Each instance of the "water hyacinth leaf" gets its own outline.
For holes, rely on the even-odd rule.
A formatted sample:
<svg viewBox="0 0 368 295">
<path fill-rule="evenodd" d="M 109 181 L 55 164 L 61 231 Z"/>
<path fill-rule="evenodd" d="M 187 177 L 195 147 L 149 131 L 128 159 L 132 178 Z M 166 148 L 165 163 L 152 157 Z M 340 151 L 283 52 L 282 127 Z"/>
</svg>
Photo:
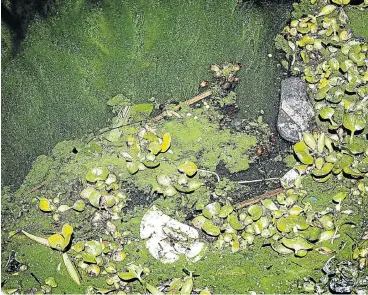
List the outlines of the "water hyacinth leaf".
<svg viewBox="0 0 368 295">
<path fill-rule="evenodd" d="M 221 206 L 219 202 L 214 202 L 209 204 L 203 209 L 202 213 L 206 218 L 210 219 L 214 216 L 219 214 L 221 210 Z"/>
<path fill-rule="evenodd" d="M 315 161 L 315 166 L 317 169 L 321 169 L 323 167 L 324 163 L 324 158 L 322 157 L 318 157 Z"/>
<path fill-rule="evenodd" d="M 337 71 L 339 68 L 339 61 L 335 58 L 331 58 L 328 62 L 329 65 L 332 70 Z"/>
<path fill-rule="evenodd" d="M 192 221 L 193 226 L 197 228 L 201 229 L 204 223 L 207 219 L 202 215 L 199 215 L 195 217 Z"/>
<path fill-rule="evenodd" d="M 49 277 L 45 279 L 45 284 L 49 285 L 50 287 L 54 288 L 58 286 L 56 282 L 54 277 Z"/>
<path fill-rule="evenodd" d="M 352 154 L 357 155 L 355 154 L 360 154 L 364 152 L 364 148 L 360 143 L 354 142 L 349 144 L 346 144 L 344 147 L 349 150 Z"/>
<path fill-rule="evenodd" d="M 108 169 L 105 167 L 96 167 L 89 170 L 86 175 L 86 180 L 93 183 L 99 180 L 105 180 L 107 177 L 109 173 Z"/>
<path fill-rule="evenodd" d="M 328 15 L 332 13 L 337 7 L 334 5 L 327 5 L 323 7 L 320 12 L 317 16 L 318 17 Z"/>
<path fill-rule="evenodd" d="M 178 278 L 174 278 L 170 284 L 168 288 L 168 292 L 171 293 L 175 293 L 173 294 L 179 293 L 177 292 L 181 289 L 182 285 L 182 281 Z"/>
<path fill-rule="evenodd" d="M 346 168 L 350 166 L 354 160 L 354 157 L 353 157 L 349 155 L 343 154 L 334 165 L 334 169 L 342 169 Z"/>
<path fill-rule="evenodd" d="M 82 212 L 85 208 L 85 204 L 83 200 L 77 200 L 73 205 L 72 207 L 75 211 Z"/>
<path fill-rule="evenodd" d="M 67 253 L 63 253 L 63 260 L 67 270 L 72 279 L 79 285 L 80 285 L 80 282 L 79 275 L 73 263 L 70 259 Z"/>
<path fill-rule="evenodd" d="M 82 256 L 83 261 L 87 263 L 97 263 L 95 255 L 94 255 L 90 253 L 83 253 Z"/>
<path fill-rule="evenodd" d="M 162 149 L 161 145 L 158 141 L 154 141 L 149 144 L 148 149 L 150 151 L 155 155 L 159 154 L 160 153 Z"/>
<path fill-rule="evenodd" d="M 287 233 L 290 232 L 295 229 L 302 230 L 306 230 L 309 226 L 304 217 L 300 215 L 290 215 L 286 217 L 282 217 L 278 220 L 276 225 L 278 230 L 281 232 Z"/>
<path fill-rule="evenodd" d="M 167 151 L 170 147 L 171 143 L 171 137 L 169 133 L 165 133 L 163 136 L 163 141 L 161 147 L 161 152 L 163 152 L 163 153 Z"/>
<path fill-rule="evenodd" d="M 318 241 L 319 242 L 321 242 L 329 240 L 333 238 L 335 234 L 335 231 L 331 230 L 327 230 L 329 231 L 325 231 L 321 233 L 320 238 Z"/>
<path fill-rule="evenodd" d="M 89 241 L 85 243 L 85 250 L 86 252 L 91 254 L 95 256 L 98 256 L 102 254 L 103 248 L 101 243 L 97 241 Z"/>
<path fill-rule="evenodd" d="M 192 191 L 196 190 L 197 189 L 203 185 L 203 183 L 195 179 L 193 179 L 193 180 L 187 183 L 187 187 Z"/>
<path fill-rule="evenodd" d="M 163 195 L 166 196 L 171 197 L 177 194 L 177 189 L 176 191 L 175 187 L 171 186 L 166 187 L 163 191 Z"/>
<path fill-rule="evenodd" d="M 180 293 L 182 295 L 190 295 L 192 293 L 193 287 L 193 279 L 191 274 L 190 276 L 185 279 L 182 285 L 182 287 Z"/>
<path fill-rule="evenodd" d="M 335 228 L 333 219 L 332 217 L 328 215 L 325 215 L 320 218 L 319 219 L 320 222 L 325 230 L 331 230 Z"/>
<path fill-rule="evenodd" d="M 346 192 L 340 192 L 334 195 L 332 200 L 336 203 L 340 204 L 338 203 L 340 203 L 347 197 L 348 193 Z"/>
<path fill-rule="evenodd" d="M 271 199 L 264 199 L 266 200 L 262 200 L 261 202 L 264 207 L 269 210 L 273 211 L 278 210 L 278 208 L 275 204 Z"/>
<path fill-rule="evenodd" d="M 228 216 L 227 219 L 231 227 L 236 230 L 240 230 L 244 229 L 244 225 L 241 224 L 238 219 L 236 215 L 234 214 L 232 214 Z"/>
<path fill-rule="evenodd" d="M 209 235 L 214 236 L 219 236 L 220 234 L 220 228 L 217 226 L 211 221 L 210 220 L 206 220 L 203 225 L 201 229 Z"/>
<path fill-rule="evenodd" d="M 306 144 L 311 150 L 315 150 L 317 145 L 317 144 L 312 134 L 308 133 L 303 133 L 303 139 Z"/>
<path fill-rule="evenodd" d="M 233 207 L 230 205 L 226 205 L 222 206 L 219 213 L 219 217 L 224 218 L 228 217 L 229 214 L 233 211 Z"/>
<path fill-rule="evenodd" d="M 117 251 L 113 253 L 112 257 L 113 261 L 117 262 L 121 262 L 126 258 L 127 254 L 125 252 L 121 251 Z"/>
<path fill-rule="evenodd" d="M 134 174 L 137 172 L 138 172 L 139 168 L 137 164 L 138 163 L 132 162 L 127 162 L 126 165 L 126 167 L 129 173 L 133 175 Z"/>
<path fill-rule="evenodd" d="M 255 236 L 253 234 L 243 231 L 241 235 L 244 240 L 250 245 L 254 243 Z"/>
<path fill-rule="evenodd" d="M 83 251 L 85 246 L 84 243 L 85 245 L 84 241 L 79 241 L 73 245 L 72 246 L 71 248 L 76 252 L 78 253 Z"/>
<path fill-rule="evenodd" d="M 90 195 L 89 199 L 89 203 L 94 207 L 99 208 L 100 206 L 101 193 L 97 191 L 95 192 L 94 192 Z"/>
<path fill-rule="evenodd" d="M 366 125 L 366 121 L 363 116 L 352 113 L 347 113 L 344 115 L 343 122 L 343 126 L 350 131 L 351 131 L 351 141 L 350 141 L 351 143 L 354 135 L 354 132 L 357 131 L 364 129 Z"/>
<path fill-rule="evenodd" d="M 172 184 L 171 180 L 168 176 L 161 174 L 159 175 L 157 175 L 156 180 L 159 185 L 164 186 L 171 186 Z"/>
<path fill-rule="evenodd" d="M 327 148 L 328 149 L 331 154 L 334 150 L 332 146 L 333 142 L 329 137 L 325 136 L 325 140 L 324 143 Z"/>
<path fill-rule="evenodd" d="M 89 198 L 93 192 L 94 193 L 97 192 L 95 188 L 93 187 L 88 187 L 84 189 L 83 189 L 80 194 L 80 197 L 84 199 L 89 199 Z"/>
<path fill-rule="evenodd" d="M 274 251 L 280 254 L 285 255 L 291 254 L 295 252 L 289 248 L 285 247 L 284 245 L 277 242 L 273 242 L 272 244 L 271 242 L 271 246 Z"/>
<path fill-rule="evenodd" d="M 313 175 L 313 179 L 318 182 L 321 183 L 327 182 L 331 177 L 331 174 L 327 174 L 329 175 L 322 177 L 318 177 Z"/>
<path fill-rule="evenodd" d="M 298 252 L 300 250 L 306 250 L 311 249 L 313 248 L 313 244 L 310 243 L 305 239 L 301 237 L 296 237 L 291 239 L 284 237 L 281 240 L 282 244 L 287 247 L 294 250 L 296 252 Z"/>
<path fill-rule="evenodd" d="M 65 238 L 67 235 L 71 235 L 73 232 L 73 228 L 72 226 L 68 224 L 64 224 L 62 228 L 62 234 Z"/>
<path fill-rule="evenodd" d="M 184 173 L 190 177 L 194 175 L 197 171 L 197 167 L 196 164 L 190 161 L 185 161 L 185 162 L 181 164 L 178 166 L 178 170 L 183 173 Z"/>
<path fill-rule="evenodd" d="M 43 198 L 39 198 L 39 207 L 41 211 L 46 212 L 51 212 L 52 210 L 51 203 L 49 199 Z"/>
<path fill-rule="evenodd" d="M 193 180 L 189 182 L 184 186 L 185 185 L 180 185 L 176 183 L 175 182 L 174 186 L 178 191 L 185 193 L 190 193 L 194 191 L 203 185 L 202 184 L 200 181 L 193 179 L 195 180 Z"/>
<path fill-rule="evenodd" d="M 263 214 L 263 210 L 261 206 L 257 205 L 252 205 L 248 208 L 248 212 L 251 216 L 253 220 L 254 221 L 258 220 Z"/>
<path fill-rule="evenodd" d="M 149 161 L 145 160 L 144 162 L 143 160 L 143 164 L 148 168 L 155 168 L 159 166 L 160 164 L 160 162 L 158 161 Z"/>
<path fill-rule="evenodd" d="M 289 211 L 290 215 L 299 215 L 302 211 L 303 213 L 303 208 L 299 207 L 301 206 L 294 205 Z"/>
<path fill-rule="evenodd" d="M 57 250 L 62 251 L 65 249 L 64 244 L 65 239 L 64 238 L 62 235 L 58 234 L 52 234 L 48 239 L 48 243 L 50 247 Z"/>
<path fill-rule="evenodd" d="M 330 173 L 332 170 L 334 166 L 334 164 L 332 163 L 325 163 L 321 169 L 316 169 L 315 167 L 312 171 L 312 174 L 317 177 L 322 177 Z"/>
<path fill-rule="evenodd" d="M 23 230 L 22 229 L 22 233 L 28 237 L 29 238 L 45 246 L 50 247 L 48 240 L 48 239 L 36 236 L 29 233 Z"/>
<path fill-rule="evenodd" d="M 349 175 L 353 177 L 360 177 L 364 175 L 358 170 L 354 168 L 349 167 L 345 167 L 343 170 L 344 173 Z"/>
<path fill-rule="evenodd" d="M 128 281 L 133 279 L 137 279 L 141 281 L 141 275 L 143 271 L 143 269 L 141 266 L 137 266 L 137 265 L 132 264 L 128 266 L 128 272 L 122 272 L 118 273 L 118 276 L 123 280 L 124 280 Z"/>
<path fill-rule="evenodd" d="M 323 119 L 328 120 L 332 120 L 332 118 L 334 114 L 334 109 L 330 107 L 328 107 L 321 109 L 319 112 L 319 116 Z"/>
<path fill-rule="evenodd" d="M 307 146 L 304 142 L 299 142 L 294 145 L 294 151 L 298 158 L 303 164 L 310 165 L 314 163 L 314 158 L 310 155 L 309 150 Z"/>
<path fill-rule="evenodd" d="M 308 240 L 308 241 L 315 242 L 318 240 L 319 240 L 322 230 L 320 228 L 316 227 L 309 227 L 309 228 L 305 230 L 298 233 L 300 235 Z"/>
<path fill-rule="evenodd" d="M 159 289 L 154 286 L 147 283 L 145 283 L 146 290 L 151 294 L 154 295 L 164 295 L 164 293 L 159 290 Z"/>
</svg>

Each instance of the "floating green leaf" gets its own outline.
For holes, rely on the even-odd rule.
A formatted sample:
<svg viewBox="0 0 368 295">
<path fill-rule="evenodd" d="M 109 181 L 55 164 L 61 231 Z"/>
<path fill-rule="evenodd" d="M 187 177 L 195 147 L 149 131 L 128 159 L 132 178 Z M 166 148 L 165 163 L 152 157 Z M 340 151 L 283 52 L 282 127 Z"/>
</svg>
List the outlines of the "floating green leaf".
<svg viewBox="0 0 368 295">
<path fill-rule="evenodd" d="M 217 226 L 211 221 L 210 220 L 206 220 L 203 225 L 202 228 L 202 230 L 206 232 L 208 234 L 212 236 L 219 236 L 220 234 L 220 228 Z"/>
<path fill-rule="evenodd" d="M 74 265 L 67 254 L 68 253 L 63 253 L 63 260 L 69 274 L 74 281 L 79 285 L 80 285 L 80 282 L 79 275 Z"/>
<path fill-rule="evenodd" d="M 355 130 L 356 131 L 358 131 L 364 129 L 366 125 L 366 121 L 363 116 L 353 113 L 347 113 L 344 115 L 343 122 L 343 126 L 350 131 L 351 131 L 351 135 L 350 142 L 352 143 Z"/>
<path fill-rule="evenodd" d="M 185 162 L 181 164 L 178 166 L 178 170 L 183 173 L 184 173 L 190 177 L 194 175 L 197 171 L 197 167 L 196 164 L 190 161 L 185 161 Z"/>
<path fill-rule="evenodd" d="M 86 175 L 86 180 L 93 183 L 99 180 L 105 180 L 107 177 L 109 173 L 108 169 L 105 167 L 96 167 L 91 169 L 90 169 Z"/>
<path fill-rule="evenodd" d="M 248 212 L 251 216 L 253 220 L 254 221 L 258 220 L 263 214 L 263 210 L 261 206 L 257 205 L 253 205 L 248 208 Z"/>
<path fill-rule="evenodd" d="M 314 163 L 314 158 L 310 155 L 309 150 L 307 146 L 304 142 L 299 142 L 294 145 L 294 151 L 298 158 L 303 164 L 310 165 Z"/>
</svg>

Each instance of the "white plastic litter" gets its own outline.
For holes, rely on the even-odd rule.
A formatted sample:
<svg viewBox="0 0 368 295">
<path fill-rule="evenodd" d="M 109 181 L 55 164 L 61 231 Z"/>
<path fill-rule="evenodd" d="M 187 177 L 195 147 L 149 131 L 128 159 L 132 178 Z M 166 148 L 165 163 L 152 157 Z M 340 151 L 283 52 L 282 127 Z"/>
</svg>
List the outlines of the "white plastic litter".
<svg viewBox="0 0 368 295">
<path fill-rule="evenodd" d="M 140 226 L 140 237 L 143 239 L 148 239 L 146 242 L 146 246 L 153 257 L 165 263 L 172 263 L 178 260 L 180 255 L 185 255 L 188 260 L 195 262 L 201 258 L 200 254 L 204 248 L 204 243 L 198 241 L 199 237 L 198 231 L 194 228 L 180 222 L 165 214 L 155 206 L 152 206 L 143 217 Z"/>
</svg>

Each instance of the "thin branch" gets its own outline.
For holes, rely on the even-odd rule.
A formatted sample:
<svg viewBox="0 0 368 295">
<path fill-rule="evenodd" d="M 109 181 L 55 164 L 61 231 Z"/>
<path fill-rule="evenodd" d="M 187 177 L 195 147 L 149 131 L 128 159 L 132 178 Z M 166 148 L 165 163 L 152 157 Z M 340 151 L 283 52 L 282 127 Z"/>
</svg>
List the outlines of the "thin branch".
<svg viewBox="0 0 368 295">
<path fill-rule="evenodd" d="M 280 180 L 280 178 L 265 178 L 267 179 L 262 179 L 250 180 L 240 181 L 237 183 L 242 184 L 251 183 L 260 182 L 274 180 Z"/>
<path fill-rule="evenodd" d="M 251 199 L 238 203 L 234 206 L 236 209 L 240 209 L 247 206 L 254 204 L 264 199 L 276 196 L 280 193 L 286 190 L 283 188 L 279 188 L 265 193 L 261 195 L 255 197 Z"/>
<path fill-rule="evenodd" d="M 208 90 L 204 92 L 184 102 L 185 105 L 190 105 L 195 103 L 199 101 L 212 95 L 212 90 Z M 164 112 L 160 114 L 153 118 L 154 121 L 158 121 L 164 118 Z M 176 111 L 180 110 L 180 106 L 176 106 L 172 109 L 175 111 Z"/>
</svg>

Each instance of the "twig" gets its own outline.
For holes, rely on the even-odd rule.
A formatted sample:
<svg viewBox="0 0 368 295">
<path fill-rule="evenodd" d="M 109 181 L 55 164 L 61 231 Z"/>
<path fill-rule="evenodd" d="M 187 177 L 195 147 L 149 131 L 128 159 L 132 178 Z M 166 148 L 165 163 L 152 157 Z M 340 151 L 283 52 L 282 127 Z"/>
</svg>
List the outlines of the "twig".
<svg viewBox="0 0 368 295">
<path fill-rule="evenodd" d="M 265 178 L 267 179 L 263 179 L 249 180 L 241 181 L 237 182 L 240 184 L 252 183 L 265 181 L 274 180 L 280 180 L 280 178 Z"/>
<path fill-rule="evenodd" d="M 39 184 L 35 186 L 28 191 L 28 193 L 32 193 L 33 192 L 44 186 L 44 185 L 48 182 L 44 181 Z"/>
<path fill-rule="evenodd" d="M 215 172 L 207 170 L 201 169 L 196 169 L 199 171 L 212 174 L 216 176 L 218 181 L 219 182 L 220 182 L 220 178 L 218 174 Z"/>
<path fill-rule="evenodd" d="M 236 209 L 240 209 L 242 208 L 256 203 L 263 199 L 272 197 L 277 195 L 285 190 L 284 188 L 279 188 L 265 193 L 261 195 L 255 197 L 251 199 L 238 203 L 234 206 Z"/>
<path fill-rule="evenodd" d="M 208 90 L 204 92 L 184 102 L 185 105 L 190 105 L 195 103 L 211 95 L 212 94 L 212 90 Z M 158 121 L 164 118 L 164 112 L 160 114 L 153 118 L 154 121 Z M 180 108 L 180 106 L 176 106 L 172 109 L 175 111 L 178 111 Z"/>
</svg>

